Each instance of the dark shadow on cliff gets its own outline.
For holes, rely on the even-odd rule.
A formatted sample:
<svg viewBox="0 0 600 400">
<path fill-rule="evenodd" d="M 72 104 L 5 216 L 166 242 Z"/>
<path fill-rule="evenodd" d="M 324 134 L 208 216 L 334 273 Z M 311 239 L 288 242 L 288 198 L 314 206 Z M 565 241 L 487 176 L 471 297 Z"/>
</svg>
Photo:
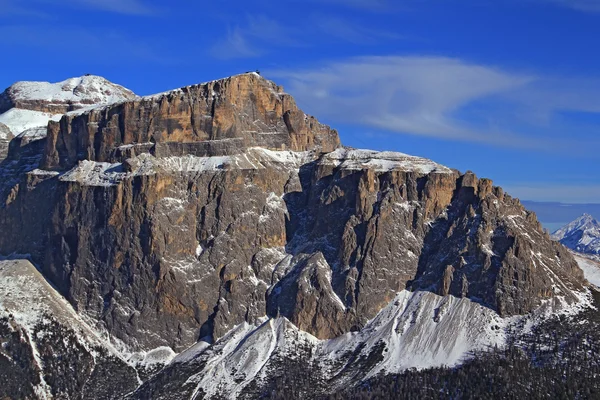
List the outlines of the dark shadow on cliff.
<svg viewBox="0 0 600 400">
<path fill-rule="evenodd" d="M 293 255 L 321 252 L 332 269 L 332 285 L 334 290 L 347 306 L 351 306 L 359 298 L 365 258 L 372 249 L 373 243 L 368 242 L 366 235 L 368 223 L 380 215 L 381 198 L 385 189 L 391 187 L 389 177 L 385 174 L 378 175 L 380 187 L 377 201 L 373 203 L 371 216 L 366 220 L 361 216 L 357 201 L 359 186 L 364 171 L 354 172 L 341 176 L 335 168 L 319 178 L 318 161 L 301 166 L 299 174 L 301 190 L 286 194 L 284 198 L 289 215 L 286 225 L 287 239 L 286 252 Z M 426 228 L 415 277 L 406 283 L 406 289 L 413 291 L 427 291 L 442 295 L 453 295 L 459 297 L 466 297 L 496 311 L 496 283 L 504 256 L 514 240 L 503 232 L 501 227 L 496 228 L 491 250 L 495 256 L 486 256 L 475 234 L 482 221 L 478 215 L 481 211 L 481 200 L 476 193 L 476 189 L 463 179 L 471 179 L 473 175 L 465 175 L 457 180 L 451 203 L 446 211 L 447 218 L 439 217 Z M 353 225 L 352 232 L 356 245 L 352 253 L 344 256 L 344 261 L 357 275 L 352 293 L 346 287 L 348 268 L 341 269 L 342 257 L 341 251 L 347 222 L 354 216 L 360 217 Z M 415 179 L 415 184 L 409 197 L 421 199 L 426 185 L 426 177 Z M 415 231 L 422 222 L 416 214 L 412 219 L 412 225 L 405 228 Z"/>
<path fill-rule="evenodd" d="M 451 203 L 446 210 L 447 217 L 438 219 L 432 222 L 424 238 L 415 278 L 407 283 L 407 289 L 413 291 L 429 291 L 443 296 L 450 295 L 460 298 L 467 298 L 481 305 L 496 311 L 496 283 L 504 255 L 512 243 L 511 237 L 503 242 L 500 228 L 495 229 L 494 236 L 498 240 L 493 240 L 492 257 L 483 252 L 477 235 L 482 219 L 481 199 L 476 195 L 474 187 L 462 185 L 463 176 L 458 179 Z"/>
<path fill-rule="evenodd" d="M 55 203 L 56 187 L 56 174 L 42 175 L 33 179 L 26 174 L 39 167 L 47 139 L 26 142 L 24 138 L 17 137 L 10 141 L 8 157 L 0 163 L 0 210 L 2 216 L 0 223 L 0 229 L 11 235 L 0 235 L 0 254 L 13 254 L 9 257 L 16 259 L 25 254 L 28 260 L 32 262 L 50 284 L 62 294 L 66 293 L 65 288 L 55 285 L 63 279 L 56 279 L 43 268 L 44 257 L 47 252 L 57 250 L 48 247 L 48 229 L 52 222 L 52 208 Z"/>
<path fill-rule="evenodd" d="M 331 185 L 336 176 L 336 170 L 317 179 L 318 160 L 302 166 L 299 171 L 299 176 L 301 191 L 287 193 L 284 197 L 288 212 L 288 217 L 286 221 L 286 232 L 287 242 L 285 248 L 287 253 L 293 255 L 322 253 L 325 259 L 332 269 L 332 285 L 334 290 L 340 298 L 344 299 L 344 284 L 347 271 L 340 271 L 340 250 L 347 221 L 355 214 L 356 196 L 339 194 L 334 191 L 338 190 L 347 193 L 355 193 L 359 174 L 350 175 L 336 181 L 336 185 Z M 364 234 L 361 230 L 363 224 L 359 224 L 356 229 L 359 242 L 364 240 Z M 354 261 L 357 255 L 352 256 Z"/>
</svg>

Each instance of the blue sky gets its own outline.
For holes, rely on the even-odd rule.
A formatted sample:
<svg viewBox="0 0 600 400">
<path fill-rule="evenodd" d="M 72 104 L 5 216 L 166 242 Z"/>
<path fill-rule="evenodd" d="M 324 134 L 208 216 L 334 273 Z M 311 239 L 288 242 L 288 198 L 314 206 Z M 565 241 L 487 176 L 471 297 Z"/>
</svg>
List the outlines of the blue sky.
<svg viewBox="0 0 600 400">
<path fill-rule="evenodd" d="M 0 86 L 6 87 L 18 80 L 58 81 L 88 73 L 102 75 L 143 95 L 256 69 L 294 95 L 302 109 L 338 129 L 344 143 L 354 147 L 394 150 L 427 157 L 463 171 L 472 170 L 479 176 L 488 177 L 522 199 L 600 204 L 600 51 L 600 0 L 345 0 L 218 1 L 70 0 L 59 2 L 47 0 L 0 0 L 1 71 Z"/>
</svg>

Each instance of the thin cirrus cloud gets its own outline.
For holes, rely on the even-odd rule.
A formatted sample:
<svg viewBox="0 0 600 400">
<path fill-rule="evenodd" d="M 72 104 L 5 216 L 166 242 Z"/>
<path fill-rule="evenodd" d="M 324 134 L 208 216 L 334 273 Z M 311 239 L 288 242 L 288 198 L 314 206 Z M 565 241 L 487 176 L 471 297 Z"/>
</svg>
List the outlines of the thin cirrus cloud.
<svg viewBox="0 0 600 400">
<path fill-rule="evenodd" d="M 581 11 L 588 12 L 600 12 L 600 1 L 596 0 L 541 0 L 544 1 L 549 2 L 559 6 L 570 8 Z"/>
<path fill-rule="evenodd" d="M 154 14 L 155 10 L 154 7 L 149 6 L 147 3 L 140 0 L 71 0 L 74 4 L 117 13 L 139 15 L 149 15 Z"/>
<path fill-rule="evenodd" d="M 251 43 L 251 39 L 248 38 L 248 33 L 239 27 L 236 27 L 228 29 L 225 37 L 219 40 L 211 47 L 210 52 L 212 56 L 219 59 L 228 60 L 238 58 L 245 58 L 258 57 L 264 52 Z"/>
<path fill-rule="evenodd" d="M 344 61 L 328 63 L 316 68 L 292 71 L 285 70 L 267 71 L 268 76 L 283 79 L 288 89 L 299 102 L 332 122 L 354 124 L 391 132 L 491 144 L 512 147 L 566 150 L 571 144 L 559 136 L 552 138 L 547 128 L 547 119 L 563 111 L 600 112 L 600 100 L 594 87 L 584 88 L 589 82 L 583 81 L 576 85 L 569 81 L 513 72 L 452 58 L 433 56 L 376 56 L 352 58 Z M 544 140 L 522 132 L 524 126 L 544 130 Z M 519 125 L 506 123 L 515 119 L 519 119 Z M 544 115 L 546 120 L 540 122 L 540 115 Z"/>
<path fill-rule="evenodd" d="M 328 17 L 314 16 L 312 19 L 313 28 L 322 34 L 322 39 L 336 40 L 348 42 L 356 44 L 369 44 L 379 40 L 394 40 L 403 39 L 403 36 L 389 32 L 375 29 L 371 29 L 338 17 Z"/>
<path fill-rule="evenodd" d="M 19 16 L 48 17 L 58 8 L 76 9 L 85 8 L 121 14 L 134 15 L 152 15 L 156 13 L 156 8 L 148 4 L 148 1 L 138 0 L 72 0 L 57 2 L 50 0 L 0 0 L 0 17 Z"/>
<path fill-rule="evenodd" d="M 209 53 L 216 58 L 228 60 L 230 59 L 258 57 L 270 52 L 277 48 L 286 47 L 309 47 L 314 43 L 310 40 L 317 38 L 319 42 L 345 42 L 357 44 L 370 44 L 376 41 L 382 41 L 402 39 L 402 36 L 388 32 L 369 28 L 340 17 L 315 15 L 308 17 L 301 28 L 292 24 L 285 25 L 265 15 L 247 15 L 243 21 L 228 28 L 224 36 L 210 48 Z"/>
<path fill-rule="evenodd" d="M 238 58 L 246 58 L 257 57 L 269 51 L 270 48 L 281 46 L 296 47 L 305 45 L 299 40 L 295 38 L 301 34 L 301 31 L 288 26 L 285 27 L 275 20 L 264 15 L 248 15 L 243 22 L 228 28 L 224 37 L 219 40 L 211 47 L 209 51 L 211 55 L 217 58 L 226 60 Z"/>
</svg>

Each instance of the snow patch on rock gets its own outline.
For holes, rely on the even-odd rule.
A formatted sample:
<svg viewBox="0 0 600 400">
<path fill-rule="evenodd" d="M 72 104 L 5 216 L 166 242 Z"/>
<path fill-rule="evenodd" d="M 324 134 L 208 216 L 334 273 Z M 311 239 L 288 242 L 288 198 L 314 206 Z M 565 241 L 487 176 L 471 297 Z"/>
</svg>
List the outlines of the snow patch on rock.
<svg viewBox="0 0 600 400">
<path fill-rule="evenodd" d="M 76 105 L 91 104 L 109 104 L 129 100 L 136 97 L 133 92 L 119 85 L 113 83 L 100 76 L 88 75 L 84 76 L 71 78 L 57 83 L 30 81 L 17 82 L 8 89 L 12 95 L 22 100 L 41 100 L 51 103 L 55 102 L 62 103 L 67 103 Z"/>
<path fill-rule="evenodd" d="M 387 151 L 380 152 L 371 150 L 339 148 L 334 151 L 325 155 L 320 161 L 320 164 L 331 165 L 348 170 L 357 170 L 372 169 L 379 172 L 397 171 L 414 172 L 424 174 L 428 174 L 433 172 L 440 173 L 452 173 L 451 169 L 424 158 L 408 155 L 403 153 Z"/>
<path fill-rule="evenodd" d="M 25 131 L 32 128 L 48 126 L 47 125 L 49 121 L 59 121 L 63 114 L 54 114 L 43 112 L 13 108 L 0 115 L 0 122 L 6 125 L 10 129 L 14 136 L 16 136 Z"/>
</svg>

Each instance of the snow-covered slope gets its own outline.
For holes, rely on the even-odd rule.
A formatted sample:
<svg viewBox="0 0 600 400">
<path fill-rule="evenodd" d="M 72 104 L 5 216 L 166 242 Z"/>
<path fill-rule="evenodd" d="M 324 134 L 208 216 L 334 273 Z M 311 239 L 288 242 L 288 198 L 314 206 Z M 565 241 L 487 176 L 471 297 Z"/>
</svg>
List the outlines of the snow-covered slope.
<svg viewBox="0 0 600 400">
<path fill-rule="evenodd" d="M 83 393 L 94 393 L 98 395 L 109 393 L 124 393 L 137 387 L 138 380 L 136 372 L 110 344 L 98 336 L 81 318 L 67 301 L 51 287 L 31 263 L 25 260 L 5 260 L 0 262 L 0 351 L 0 362 L 4 377 L 8 376 L 10 381 L 18 379 L 19 373 L 26 373 L 35 377 L 16 384 L 22 384 L 20 395 L 27 397 L 28 389 L 35 393 L 35 398 L 45 399 L 54 398 L 77 398 Z M 122 385 L 119 389 L 111 386 L 111 377 L 106 374 L 105 368 L 113 369 L 113 373 L 120 374 L 117 382 Z M 0 395 L 11 393 L 10 388 L 5 387 L 0 390 Z M 20 343 L 20 351 L 16 346 Z"/>
<path fill-rule="evenodd" d="M 138 98 L 133 92 L 102 77 L 90 75 L 72 78 L 57 83 L 24 81 L 15 83 L 0 94 L 0 122 L 9 127 L 14 137 L 31 128 L 46 126 L 50 120 L 58 121 L 63 114 L 69 111 L 97 105 L 106 105 Z"/>
<path fill-rule="evenodd" d="M 42 101 L 46 102 L 50 105 L 55 104 L 68 104 L 75 108 L 88 105 L 98 104 L 109 104 L 129 100 L 136 97 L 133 92 L 119 85 L 117 85 L 100 76 L 86 75 L 87 76 L 75 77 L 56 83 L 29 81 L 24 81 L 13 84 L 7 91 L 15 100 L 22 101 Z"/>
<path fill-rule="evenodd" d="M 63 114 L 54 114 L 45 112 L 28 110 L 15 108 L 13 108 L 0 115 L 0 122 L 6 125 L 10 130 L 14 136 L 16 136 L 23 132 L 32 128 L 45 127 L 49 121 L 59 121 Z"/>
<path fill-rule="evenodd" d="M 492 310 L 468 299 L 437 295 L 430 292 L 411 292 L 404 290 L 359 332 L 349 333 L 330 340 L 320 340 L 300 330 L 283 317 L 263 320 L 258 326 L 242 323 L 213 345 L 201 342 L 179 355 L 160 373 L 140 387 L 133 397 L 144 398 L 151 395 L 160 398 L 165 395 L 193 398 L 220 396 L 227 398 L 251 398 L 273 379 L 284 374 L 296 364 L 313 375 L 315 387 L 310 388 L 310 393 L 332 393 L 380 374 L 397 373 L 410 368 L 420 369 L 438 366 L 453 366 L 459 364 L 476 352 L 495 347 L 503 347 L 510 329 L 526 329 L 549 312 L 572 312 L 586 306 L 589 300 L 583 293 L 579 304 L 571 306 L 557 306 L 542 307 L 533 315 L 502 318 Z"/>
<path fill-rule="evenodd" d="M 563 227 L 552 234 L 552 238 L 559 241 L 567 247 L 575 251 L 586 254 L 599 255 L 600 253 L 600 223 L 589 214 L 584 214 L 574 221 Z"/>
<path fill-rule="evenodd" d="M 586 279 L 591 283 L 599 288 L 600 288 L 600 258 L 597 256 L 585 256 L 578 254 L 573 253 L 573 255 L 582 271 L 583 271 Z"/>
</svg>

